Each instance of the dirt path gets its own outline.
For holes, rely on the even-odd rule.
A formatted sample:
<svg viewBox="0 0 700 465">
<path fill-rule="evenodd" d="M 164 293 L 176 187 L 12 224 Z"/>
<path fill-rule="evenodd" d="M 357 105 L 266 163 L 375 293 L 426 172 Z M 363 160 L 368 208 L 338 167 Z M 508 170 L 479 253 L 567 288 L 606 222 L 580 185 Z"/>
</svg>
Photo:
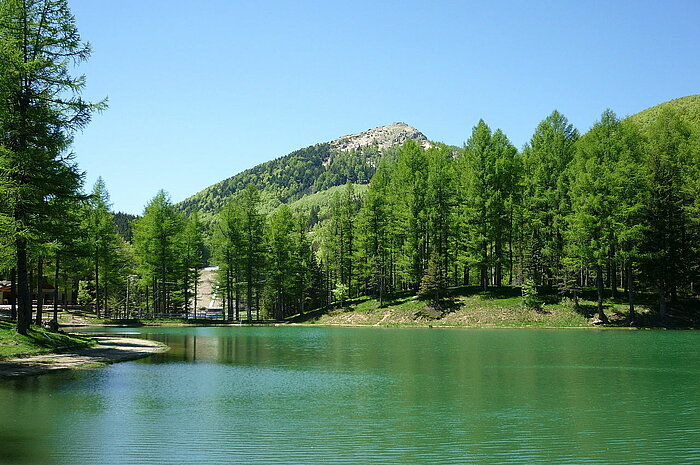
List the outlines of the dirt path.
<svg viewBox="0 0 700 465">
<path fill-rule="evenodd" d="M 100 365 L 141 358 L 153 354 L 170 350 L 167 346 L 153 341 L 140 339 L 96 336 L 98 343 L 95 347 L 59 354 L 42 355 L 16 359 L 0 362 L 0 378 L 43 374 L 53 371 L 77 368 L 89 365 Z"/>
</svg>

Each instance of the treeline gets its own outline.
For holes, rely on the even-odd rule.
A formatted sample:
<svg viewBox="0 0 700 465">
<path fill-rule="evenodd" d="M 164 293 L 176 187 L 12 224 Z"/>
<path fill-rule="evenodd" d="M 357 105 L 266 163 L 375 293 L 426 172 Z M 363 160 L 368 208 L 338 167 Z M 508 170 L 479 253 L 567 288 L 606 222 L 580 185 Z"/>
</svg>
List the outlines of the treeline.
<svg viewBox="0 0 700 465">
<path fill-rule="evenodd" d="M 351 185 L 335 202 L 331 220 L 317 240 L 318 257 L 337 294 L 382 296 L 397 290 L 420 290 L 421 283 L 441 286 L 477 284 L 482 287 L 512 285 L 569 295 L 577 300 L 582 287 L 597 288 L 599 321 L 607 322 L 603 304 L 604 289 L 617 298 L 622 288 L 629 303 L 629 320 L 635 320 L 635 291 L 657 291 L 661 318 L 667 317 L 667 302 L 694 293 L 699 261 L 698 223 L 700 215 L 699 139 L 675 112 L 665 109 L 645 133 L 630 120 L 621 121 L 609 109 L 584 137 L 556 110 L 538 125 L 529 143 L 519 153 L 501 130 L 492 131 L 482 120 L 475 126 L 463 149 L 456 151 L 439 144 L 425 151 L 410 140 L 402 147 L 396 160 L 385 159 L 378 169 L 362 202 L 354 196 Z"/>
</svg>

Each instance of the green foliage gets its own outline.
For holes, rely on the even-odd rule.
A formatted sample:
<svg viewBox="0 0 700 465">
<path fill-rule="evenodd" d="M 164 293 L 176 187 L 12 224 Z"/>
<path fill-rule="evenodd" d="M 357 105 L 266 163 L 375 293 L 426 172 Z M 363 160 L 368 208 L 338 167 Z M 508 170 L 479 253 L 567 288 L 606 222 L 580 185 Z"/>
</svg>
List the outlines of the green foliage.
<svg viewBox="0 0 700 465">
<path fill-rule="evenodd" d="M 336 302 L 340 302 L 340 307 L 345 307 L 345 303 L 348 298 L 349 294 L 349 289 L 347 285 L 339 282 L 335 286 L 332 291 L 333 296 Z"/>
<path fill-rule="evenodd" d="M 339 151 L 331 148 L 330 144 L 324 143 L 298 150 L 280 158 L 259 165 L 211 186 L 178 204 L 178 209 L 187 212 L 197 211 L 212 218 L 225 203 L 248 185 L 253 184 L 259 189 L 261 197 L 269 202 L 273 208 L 281 203 L 291 203 L 307 195 L 326 190 L 335 186 L 341 186 L 349 182 L 360 184 L 367 184 L 374 174 L 378 162 L 382 155 L 376 147 L 365 147 L 359 150 L 347 151 Z"/>
<path fill-rule="evenodd" d="M 441 294 L 447 286 L 444 277 L 444 273 L 440 265 L 440 261 L 436 255 L 430 258 L 429 264 L 421 281 L 418 293 L 420 297 L 429 299 L 433 305 L 439 305 Z"/>
<path fill-rule="evenodd" d="M 142 216 L 134 225 L 134 246 L 139 263 L 138 271 L 142 279 L 142 285 L 152 287 L 153 312 L 162 314 L 173 309 L 173 283 L 177 282 L 178 249 L 179 245 L 177 240 L 183 225 L 183 217 L 176 212 L 168 195 L 165 191 L 161 190 L 147 205 Z"/>
<path fill-rule="evenodd" d="M 534 310 L 541 310 L 544 304 L 544 299 L 540 295 L 534 280 L 530 278 L 523 283 L 522 288 L 522 296 L 523 304 L 527 309 Z"/>
<path fill-rule="evenodd" d="M 82 176 L 72 160 L 69 148 L 74 132 L 86 126 L 93 112 L 105 108 L 105 103 L 90 104 L 79 96 L 85 84 L 85 77 L 72 77 L 70 67 L 86 60 L 91 52 L 89 46 L 82 42 L 66 0 L 4 0 L 0 5 L 0 139 L 1 153 L 0 176 L 3 180 L 0 195 L 12 198 L 10 215 L 13 219 L 11 235 L 15 242 L 19 308 L 17 330 L 23 334 L 27 332 L 31 313 L 27 263 L 28 243 L 45 244 L 59 239 L 51 228 L 60 223 L 67 202 L 78 199 Z"/>
<path fill-rule="evenodd" d="M 565 217 L 569 208 L 567 168 L 574 154 L 578 132 L 561 113 L 555 111 L 541 122 L 523 152 L 523 206 L 522 224 L 523 232 L 523 262 L 524 274 L 538 283 L 552 284 L 561 270 L 561 263 L 564 253 L 563 233 L 565 228 Z"/>
<path fill-rule="evenodd" d="M 694 226 L 690 215 L 698 195 L 696 180 L 698 175 L 697 140 L 692 139 L 689 126 L 671 109 L 663 109 L 650 130 L 650 137 L 647 149 L 647 186 L 648 198 L 643 213 L 645 229 L 643 248 L 645 254 L 644 267 L 646 276 L 658 289 L 662 319 L 666 317 L 666 300 L 669 293 L 675 293 L 678 287 L 686 285 L 698 261 L 691 246 L 698 238 L 698 233 Z"/>
<path fill-rule="evenodd" d="M 119 234 L 125 241 L 130 242 L 133 240 L 133 225 L 138 216 L 122 212 L 117 212 L 113 214 L 113 216 L 115 225 Z"/>
<path fill-rule="evenodd" d="M 700 133 L 700 94 L 697 94 L 671 100 L 644 110 L 629 117 L 628 119 L 639 126 L 643 133 L 649 134 L 656 122 L 660 119 L 663 112 L 669 110 L 673 112 L 695 133 Z"/>
<path fill-rule="evenodd" d="M 490 129 L 482 119 L 473 129 L 460 162 L 461 181 L 460 191 L 461 221 L 463 226 L 468 232 L 460 237 L 464 263 L 478 267 L 480 271 L 480 284 L 485 289 L 489 283 L 489 269 L 492 269 L 492 281 L 497 287 L 502 284 L 503 271 L 506 264 L 505 249 L 512 251 L 513 219 L 513 211 L 520 194 L 520 163 L 517 157 L 517 151 L 502 131 L 498 130 L 492 134 Z M 511 271 L 513 263 L 508 263 Z"/>
<path fill-rule="evenodd" d="M 88 281 L 79 280 L 77 300 L 78 304 L 84 306 L 92 304 L 94 302 L 94 298 L 92 297 Z"/>
</svg>

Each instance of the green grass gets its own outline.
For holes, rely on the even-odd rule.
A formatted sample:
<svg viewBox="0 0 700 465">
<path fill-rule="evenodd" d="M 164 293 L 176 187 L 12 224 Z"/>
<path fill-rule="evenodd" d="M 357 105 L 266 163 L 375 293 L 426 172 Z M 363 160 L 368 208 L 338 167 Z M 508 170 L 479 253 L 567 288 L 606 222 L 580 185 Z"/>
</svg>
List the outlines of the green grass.
<svg viewBox="0 0 700 465">
<path fill-rule="evenodd" d="M 591 319 L 597 313 L 594 290 L 586 290 L 580 299 L 578 308 L 570 299 L 563 299 L 556 295 L 545 295 L 545 306 L 540 310 L 527 309 L 523 306 L 519 288 L 506 287 L 484 291 L 474 287 L 463 287 L 447 290 L 442 306 L 443 316 L 435 318 L 421 311 L 429 304 L 408 292 L 398 293 L 387 298 L 383 307 L 379 306 L 378 300 L 366 297 L 350 300 L 345 308 L 325 308 L 291 318 L 291 322 L 305 324 L 361 326 L 411 326 L 497 328 L 571 328 L 592 327 Z M 700 304 L 695 300 L 678 302 L 669 321 L 662 325 L 656 315 L 654 296 L 640 295 L 638 299 L 636 323 L 638 327 L 654 327 L 665 326 L 689 328 L 700 327 Z M 609 297 L 604 301 L 605 311 L 610 321 L 609 327 L 628 327 L 628 305 L 621 295 L 617 300 Z"/>
<path fill-rule="evenodd" d="M 15 332 L 15 324 L 10 322 L 0 321 L 0 360 L 33 355 L 37 355 L 61 351 L 88 347 L 94 345 L 95 341 L 91 338 L 57 332 L 53 332 L 45 328 L 32 326 L 28 332 L 26 337 Z"/>
</svg>

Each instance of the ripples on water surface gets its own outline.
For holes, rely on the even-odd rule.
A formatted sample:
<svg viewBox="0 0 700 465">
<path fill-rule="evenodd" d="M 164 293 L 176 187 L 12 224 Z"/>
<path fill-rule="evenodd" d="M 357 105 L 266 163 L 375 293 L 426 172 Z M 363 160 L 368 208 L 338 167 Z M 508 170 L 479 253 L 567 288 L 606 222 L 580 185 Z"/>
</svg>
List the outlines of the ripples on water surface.
<svg viewBox="0 0 700 465">
<path fill-rule="evenodd" d="M 105 331 L 139 333 L 172 346 L 170 353 L 98 369 L 67 372 L 0 382 L 0 464 L 104 464 L 351 463 L 573 463 L 700 463 L 700 333 L 660 331 L 599 331 L 455 330 L 285 327 L 277 328 L 151 328 Z"/>
</svg>

